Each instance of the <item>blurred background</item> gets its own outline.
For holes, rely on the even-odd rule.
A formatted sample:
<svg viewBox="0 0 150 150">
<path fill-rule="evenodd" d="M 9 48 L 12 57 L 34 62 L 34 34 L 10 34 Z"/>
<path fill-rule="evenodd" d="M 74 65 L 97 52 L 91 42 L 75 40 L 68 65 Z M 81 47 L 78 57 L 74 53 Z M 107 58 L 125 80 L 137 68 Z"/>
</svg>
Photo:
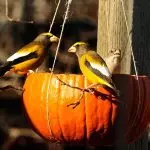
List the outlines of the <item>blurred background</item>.
<svg viewBox="0 0 150 150">
<path fill-rule="evenodd" d="M 4 63 L 6 59 L 20 48 L 34 39 L 39 33 L 48 31 L 51 22 L 58 2 L 58 0 L 8 0 L 8 5 L 6 6 L 6 0 L 0 0 L 0 65 Z M 27 119 L 22 103 L 21 94 L 22 92 L 10 89 L 6 89 L 8 90 L 0 91 L 0 149 L 5 150 L 14 150 L 18 149 L 25 150 L 23 149 L 35 148 L 36 150 L 63 149 L 60 145 L 56 143 L 51 144 L 41 138 L 33 131 L 31 126 Z M 81 40 L 86 41 L 90 44 L 92 48 L 96 49 L 97 37 L 97 20 L 98 4 L 98 0 L 74 0 L 71 5 L 69 17 L 65 26 L 63 37 L 60 48 L 55 67 L 54 72 L 59 73 L 79 73 L 78 63 L 76 57 L 70 56 L 67 52 L 67 48 L 72 44 L 77 41 Z M 22 87 L 24 82 L 25 77 L 11 73 L 5 77 L 0 80 L 0 88 L 10 85 L 17 87 Z M 59 8 L 58 13 L 51 32 L 59 37 L 64 17 L 64 13 L 66 9 L 66 1 L 62 0 Z M 50 50 L 50 53 L 46 60 L 40 68 L 39 71 L 48 71 L 48 67 L 52 68 L 53 61 L 55 54 L 55 50 L 54 48 Z M 9 17 L 14 21 L 9 21 L 8 17 Z M 6 14 L 6 9 L 8 10 L 8 14 Z M 26 23 L 31 21 L 35 23 Z"/>
<path fill-rule="evenodd" d="M 6 59 L 20 48 L 31 41 L 40 33 L 48 31 L 51 22 L 58 2 L 58 0 L 8 0 L 8 5 L 6 6 L 6 0 L 0 0 L 0 65 L 4 63 Z M 25 150 L 29 148 L 39 150 L 54 150 L 52 149 L 60 150 L 64 148 L 58 143 L 50 143 L 44 140 L 33 131 L 30 123 L 27 119 L 23 106 L 21 96 L 21 92 L 16 90 L 10 89 L 0 90 L 0 150 L 19 150 L 17 149 Z M 82 40 L 88 42 L 93 49 L 96 49 L 97 39 L 98 6 L 98 0 L 73 0 L 71 6 L 69 17 L 66 23 L 61 44 L 54 71 L 56 73 L 80 73 L 76 57 L 68 54 L 67 51 L 68 47 L 75 42 Z M 1 79 L 0 80 L 0 88 L 10 85 L 17 87 L 22 87 L 26 78 L 12 73 Z M 60 6 L 56 19 L 52 28 L 52 33 L 59 37 L 64 17 L 64 13 L 66 9 L 66 0 L 62 0 Z M 55 54 L 55 50 L 56 49 L 52 48 L 46 60 L 39 69 L 39 71 L 48 71 L 48 68 L 52 68 L 53 61 Z M 101 148 L 106 150 L 110 149 L 109 147 Z M 14 21 L 9 21 L 8 17 L 12 19 Z M 92 147 L 88 147 L 88 149 L 93 149 Z M 8 14 L 6 14 L 6 10 L 8 10 Z M 35 23 L 28 23 L 31 21 Z M 111 150 L 114 148 L 111 146 Z"/>
</svg>

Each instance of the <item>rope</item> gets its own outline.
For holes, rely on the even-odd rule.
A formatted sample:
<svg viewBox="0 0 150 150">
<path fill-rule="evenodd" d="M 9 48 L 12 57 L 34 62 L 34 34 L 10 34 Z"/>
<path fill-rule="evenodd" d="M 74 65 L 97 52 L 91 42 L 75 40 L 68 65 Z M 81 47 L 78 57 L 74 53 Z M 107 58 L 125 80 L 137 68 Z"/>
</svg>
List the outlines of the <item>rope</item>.
<svg viewBox="0 0 150 150">
<path fill-rule="evenodd" d="M 133 52 L 132 43 L 131 36 L 130 35 L 130 31 L 128 26 L 127 17 L 124 6 L 124 4 L 123 0 L 121 0 L 122 7 L 124 15 L 126 25 L 128 36 L 129 41 L 131 50 L 131 53 L 133 61 L 135 72 L 137 79 L 138 81 L 138 73 L 136 65 L 135 57 Z"/>
<path fill-rule="evenodd" d="M 63 34 L 64 29 L 68 16 L 70 7 L 72 0 L 68 0 L 67 4 L 67 8 L 65 13 L 64 20 L 63 22 L 61 31 L 59 40 L 58 45 L 56 50 L 55 57 L 53 63 L 53 65 L 51 71 L 53 72 L 55 65 L 58 53 L 60 46 L 61 41 Z"/>
<path fill-rule="evenodd" d="M 57 6 L 53 17 L 52 21 L 50 25 L 49 32 L 51 32 L 52 27 L 54 23 L 58 10 L 59 6 L 60 6 L 61 0 L 59 0 L 57 4 Z"/>
<path fill-rule="evenodd" d="M 127 30 L 129 42 L 131 50 L 131 54 L 133 61 L 134 68 L 135 70 L 136 78 L 138 82 L 138 92 L 139 90 L 138 95 L 139 100 L 138 109 L 137 107 L 138 111 L 140 111 L 140 107 L 141 105 L 140 101 L 141 97 L 140 99 L 141 95 L 140 90 L 140 84 L 139 80 L 138 73 L 136 65 L 135 57 L 133 52 L 132 43 L 131 36 L 130 35 L 130 31 L 128 25 L 126 11 L 125 13 L 124 1 L 122 0 L 120 0 L 121 2 L 122 7 L 125 20 Z M 136 114 L 135 119 L 135 121 L 134 119 L 135 122 L 137 116 Z M 133 125 L 134 125 L 134 123 L 133 121 Z"/>
<path fill-rule="evenodd" d="M 50 89 L 50 86 L 53 73 L 56 61 L 58 54 L 58 50 L 59 52 L 60 45 L 62 38 L 65 25 L 68 18 L 69 11 L 72 0 L 68 0 L 66 4 L 67 5 L 66 8 L 67 6 L 66 11 L 64 14 L 65 14 L 62 26 L 59 40 L 56 51 L 55 56 L 51 70 L 51 75 L 49 80 L 47 84 L 48 84 L 48 90 L 47 91 L 51 90 Z M 54 138 L 54 134 L 52 133 L 50 121 L 49 116 L 49 92 L 47 92 L 46 105 L 47 106 L 46 109 L 46 115 L 48 122 L 48 127 L 49 133 L 50 131 L 53 135 Z M 50 28 L 51 30 L 51 27 Z"/>
</svg>

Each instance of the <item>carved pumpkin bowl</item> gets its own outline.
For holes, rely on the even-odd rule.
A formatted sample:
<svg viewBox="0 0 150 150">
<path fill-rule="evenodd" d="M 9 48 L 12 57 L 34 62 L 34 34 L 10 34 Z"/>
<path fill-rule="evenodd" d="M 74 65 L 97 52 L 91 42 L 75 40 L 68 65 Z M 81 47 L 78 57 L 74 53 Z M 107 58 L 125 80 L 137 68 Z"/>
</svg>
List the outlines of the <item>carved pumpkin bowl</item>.
<svg viewBox="0 0 150 150">
<path fill-rule="evenodd" d="M 23 100 L 24 105 L 26 113 L 32 124 L 37 133 L 38 133 L 44 138 L 52 142 L 56 142 L 78 144 L 104 145 L 111 145 L 115 143 L 115 141 L 121 137 L 125 137 L 126 142 L 130 143 L 137 139 L 147 128 L 150 120 L 150 103 L 150 78 L 145 76 L 139 76 L 139 83 L 135 76 L 127 75 L 113 75 L 113 79 L 118 89 L 120 90 L 121 96 L 119 99 L 113 96 L 111 92 L 101 87 L 96 90 L 98 91 L 93 93 L 89 92 L 84 92 L 81 90 L 91 84 L 90 82 L 85 79 L 83 75 L 67 74 L 55 74 L 51 77 L 51 73 L 31 73 L 27 78 L 24 85 Z M 73 108 L 70 104 L 80 100 L 80 104 Z M 63 84 L 63 82 L 70 85 L 70 86 Z M 77 87 L 81 89 L 74 88 L 73 87 Z"/>
</svg>

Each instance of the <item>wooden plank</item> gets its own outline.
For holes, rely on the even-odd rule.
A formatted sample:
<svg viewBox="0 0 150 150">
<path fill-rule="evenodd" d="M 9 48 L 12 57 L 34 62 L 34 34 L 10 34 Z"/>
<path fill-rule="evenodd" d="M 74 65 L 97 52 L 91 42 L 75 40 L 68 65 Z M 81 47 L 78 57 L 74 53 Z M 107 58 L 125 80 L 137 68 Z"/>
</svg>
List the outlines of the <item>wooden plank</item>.
<svg viewBox="0 0 150 150">
<path fill-rule="evenodd" d="M 107 56 L 109 52 L 112 48 L 119 49 L 121 50 L 122 55 L 122 59 L 120 65 L 120 69 L 119 71 L 114 73 L 120 73 L 129 74 L 131 71 L 131 52 L 130 43 L 126 26 L 124 12 L 123 14 L 123 9 L 121 4 L 121 0 L 99 0 L 98 29 L 98 35 L 97 50 L 99 54 L 103 57 Z M 133 0 L 123 0 L 124 3 L 125 13 L 127 16 L 127 22 L 129 29 L 129 33 L 133 27 L 133 29 L 137 30 L 135 31 L 140 33 L 138 37 L 136 33 L 132 36 L 133 38 L 133 45 L 134 53 L 136 50 L 136 56 L 138 56 L 137 60 L 140 60 L 141 72 L 143 73 L 147 73 L 147 70 L 143 70 L 143 66 L 145 63 L 146 65 L 150 63 L 146 61 L 142 58 L 146 57 L 149 52 L 148 51 L 148 47 L 147 47 L 143 44 L 148 37 L 145 37 L 145 30 L 148 33 L 147 29 L 149 29 L 150 25 L 145 27 L 148 27 L 147 28 L 143 28 L 143 24 L 145 26 L 144 21 L 146 21 L 146 17 L 149 16 L 148 13 L 149 12 L 148 5 L 148 0 L 145 0 L 144 3 L 139 0 L 133 2 Z M 124 126 L 125 122 L 123 122 L 125 119 L 117 125 L 122 125 L 122 129 L 118 127 L 118 133 L 116 141 L 116 149 L 133 150 L 147 150 L 148 148 L 148 142 L 147 133 L 143 134 L 142 138 L 141 138 L 132 144 L 128 145 L 127 145 L 125 141 L 125 137 L 121 136 L 124 134 Z M 147 49 L 145 52 L 147 52 L 147 54 L 143 52 L 141 57 L 141 46 L 142 45 L 144 49 Z M 141 17 L 141 21 L 142 19 L 143 21 L 138 22 L 138 17 L 140 13 Z M 133 13 L 133 5 L 137 10 L 138 11 Z M 143 34 L 143 43 L 141 44 L 141 39 L 140 38 Z M 143 12 L 138 8 L 142 6 L 142 8 Z M 120 114 L 120 116 L 124 115 L 125 114 Z M 143 30 L 144 32 L 139 32 Z M 135 35 L 135 40 L 133 36 L 134 36 Z M 145 44 L 148 46 L 148 43 Z M 146 40 L 146 42 L 148 42 L 148 40 Z M 123 113 L 123 111 L 120 112 Z M 144 8 L 146 7 L 147 9 Z M 139 31 L 140 28 L 141 30 Z M 138 53 L 137 51 L 138 48 Z"/>
<path fill-rule="evenodd" d="M 124 15 L 122 8 L 121 1 L 119 0 L 99 0 L 99 10 L 98 29 L 98 38 L 97 49 L 99 54 L 103 57 L 107 56 L 111 49 L 115 48 L 116 49 L 120 49 L 122 52 L 123 57 L 122 58 L 121 65 L 121 69 L 117 72 L 124 73 L 130 73 L 131 52 L 129 45 L 128 37 L 127 32 L 125 20 Z M 125 3 L 126 14 L 128 14 L 128 21 L 129 29 L 131 29 L 132 15 L 132 4 L 133 0 L 126 0 Z"/>
</svg>

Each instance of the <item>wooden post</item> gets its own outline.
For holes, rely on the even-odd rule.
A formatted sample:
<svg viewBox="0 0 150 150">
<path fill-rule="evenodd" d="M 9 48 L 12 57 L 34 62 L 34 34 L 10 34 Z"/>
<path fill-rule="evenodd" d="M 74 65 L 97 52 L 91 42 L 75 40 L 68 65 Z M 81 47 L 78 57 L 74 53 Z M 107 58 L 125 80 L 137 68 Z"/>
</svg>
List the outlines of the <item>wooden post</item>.
<svg viewBox="0 0 150 150">
<path fill-rule="evenodd" d="M 124 15 L 122 7 L 121 2 L 120 0 L 99 0 L 99 8 L 98 31 L 98 37 L 97 50 L 99 54 L 103 57 L 107 56 L 107 55 L 111 49 L 115 48 L 116 49 L 121 49 L 123 57 L 122 56 L 121 66 L 120 70 L 117 72 L 124 73 L 130 73 L 131 52 L 129 45 L 129 41 L 127 31 Z M 132 14 L 132 4 L 133 0 L 124 0 L 127 17 L 129 28 L 129 30 L 131 30 Z"/>
<path fill-rule="evenodd" d="M 98 34 L 97 51 L 102 57 L 106 57 L 109 52 L 113 48 L 122 50 L 121 51 L 122 59 L 120 64 L 120 68 L 116 73 L 130 74 L 132 70 L 131 69 L 131 48 L 126 25 L 125 18 L 122 5 L 121 0 L 99 0 L 98 24 Z M 139 52 L 139 53 L 136 52 L 136 56 L 138 56 L 138 58 L 143 60 L 143 55 L 147 56 L 143 52 L 142 56 L 138 54 L 141 52 L 140 46 L 142 45 L 144 50 L 144 44 L 140 44 L 141 42 L 140 38 L 134 38 L 138 36 L 139 37 L 143 35 L 143 38 L 144 39 L 148 39 L 148 37 L 144 36 L 145 33 L 147 35 L 148 30 L 147 29 L 150 25 L 145 27 L 147 27 L 146 29 L 141 26 L 146 24 L 143 22 L 147 20 L 143 18 L 148 18 L 148 12 L 148 0 L 143 1 L 145 2 L 140 2 L 140 0 L 123 0 L 125 11 L 125 13 L 127 17 L 127 22 L 131 38 L 133 45 L 133 50 L 135 55 L 135 48 L 138 48 Z M 147 133 L 142 135 L 144 136 L 132 144 L 128 145 L 127 145 L 125 141 L 125 137 L 124 137 L 120 135 L 126 131 L 121 131 L 117 131 L 118 137 L 120 141 L 116 141 L 116 149 L 118 150 L 123 149 L 121 150 L 126 150 L 130 149 L 135 150 L 135 149 L 142 150 L 147 150 L 148 148 L 148 142 Z M 142 21 L 138 22 L 137 15 L 142 14 L 147 11 L 147 15 L 143 16 L 141 16 Z M 135 8 L 139 7 L 142 6 L 142 11 L 138 8 L 133 14 L 133 10 L 134 6 Z M 143 70 L 142 66 L 141 68 L 143 72 L 141 73 L 147 73 L 148 70 Z M 140 61 L 140 65 L 143 66 L 144 65 L 144 61 Z M 131 30 L 135 31 L 133 35 L 132 34 Z M 147 44 L 146 42 L 147 46 L 146 48 L 148 49 L 148 41 Z M 135 26 L 137 28 L 134 30 Z M 146 7 L 147 9 L 143 9 Z M 124 126 L 123 121 L 122 124 Z M 124 127 L 121 128 L 124 129 Z M 139 32 L 142 31 L 144 32 Z M 137 62 L 137 57 L 136 60 Z M 150 61 L 149 64 L 150 66 Z"/>
</svg>

